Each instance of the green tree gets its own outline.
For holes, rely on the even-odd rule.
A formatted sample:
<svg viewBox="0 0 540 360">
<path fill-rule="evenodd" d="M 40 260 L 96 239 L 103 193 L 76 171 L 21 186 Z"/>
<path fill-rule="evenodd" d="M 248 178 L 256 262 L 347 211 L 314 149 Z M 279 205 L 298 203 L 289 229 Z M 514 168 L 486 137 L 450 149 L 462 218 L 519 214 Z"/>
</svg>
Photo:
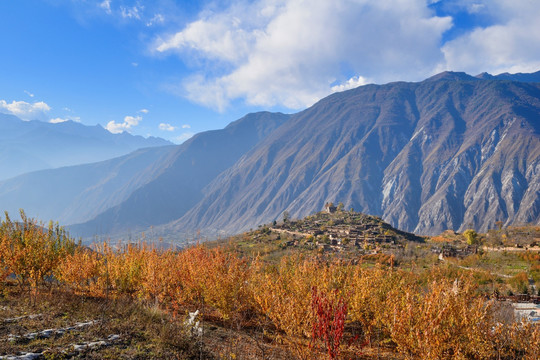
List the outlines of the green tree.
<svg viewBox="0 0 540 360">
<path fill-rule="evenodd" d="M 476 231 L 472 229 L 467 229 L 463 234 L 465 237 L 467 241 L 467 244 L 472 245 L 474 245 L 478 243 L 478 235 Z"/>
<path fill-rule="evenodd" d="M 288 222 L 290 218 L 290 215 L 288 211 L 284 211 L 283 214 L 283 222 Z"/>
</svg>

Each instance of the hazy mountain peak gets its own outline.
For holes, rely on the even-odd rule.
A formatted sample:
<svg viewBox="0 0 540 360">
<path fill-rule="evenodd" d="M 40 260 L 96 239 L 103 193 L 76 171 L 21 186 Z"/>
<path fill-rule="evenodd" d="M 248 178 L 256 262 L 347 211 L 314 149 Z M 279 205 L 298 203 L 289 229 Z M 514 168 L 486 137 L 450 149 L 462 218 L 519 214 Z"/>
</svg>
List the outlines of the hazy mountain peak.
<svg viewBox="0 0 540 360">
<path fill-rule="evenodd" d="M 429 78 L 425 80 L 423 80 L 427 82 L 432 81 L 474 81 L 478 80 L 478 79 L 474 77 L 463 72 L 444 71 Z"/>
<path fill-rule="evenodd" d="M 38 170 L 100 161 L 124 155 L 140 148 L 157 146 L 172 145 L 169 141 L 154 137 L 146 138 L 129 134 L 112 134 L 99 125 L 87 126 L 81 123 L 70 121 L 58 123 L 49 123 L 36 120 L 24 121 L 13 115 L 0 114 L 0 180 L 8 178 L 25 173 Z"/>
<path fill-rule="evenodd" d="M 447 229 L 462 230 L 471 227 L 483 231 L 494 226 L 497 220 L 506 223 L 540 223 L 540 138 L 538 130 L 540 111 L 540 84 L 530 81 L 537 74 L 481 74 L 477 77 L 458 72 L 444 72 L 421 82 L 396 82 L 383 85 L 368 85 L 330 95 L 304 111 L 291 115 L 262 112 L 249 114 L 222 129 L 200 133 L 164 155 L 144 169 L 133 170 L 133 180 L 120 201 L 90 221 L 71 228 L 86 234 L 118 235 L 153 228 L 146 233 L 178 239 L 199 229 L 205 234 L 236 233 L 281 217 L 285 210 L 297 218 L 319 211 L 327 201 L 343 202 L 345 207 L 378 216 L 400 229 L 425 234 L 439 233 Z M 110 195 L 111 188 L 92 192 L 94 198 L 81 193 L 80 198 L 95 202 Z"/>
<path fill-rule="evenodd" d="M 346 207 L 379 216 L 399 228 L 424 234 L 437 233 L 447 229 L 462 230 L 467 227 L 485 230 L 499 220 L 507 222 L 540 222 L 538 176 L 537 169 L 540 165 L 540 140 L 537 133 L 531 130 L 540 114 L 540 84 L 525 85 L 519 82 L 482 80 L 463 73 L 445 72 L 418 83 L 399 82 L 376 86 L 366 86 L 331 96 L 295 115 L 228 170 L 221 174 L 204 189 L 205 197 L 181 218 L 163 228 L 163 232 L 176 231 L 184 232 L 196 229 L 234 233 L 279 218 L 285 209 L 294 217 L 301 217 L 321 209 L 325 201 L 342 201 Z M 452 86 L 440 86 L 439 81 L 452 82 Z"/>
<path fill-rule="evenodd" d="M 475 77 L 479 79 L 490 80 L 503 80 L 523 82 L 529 83 L 533 83 L 540 82 L 540 71 L 532 73 L 518 73 L 512 74 L 507 72 L 496 75 L 492 75 L 486 72 L 483 72 Z"/>
</svg>

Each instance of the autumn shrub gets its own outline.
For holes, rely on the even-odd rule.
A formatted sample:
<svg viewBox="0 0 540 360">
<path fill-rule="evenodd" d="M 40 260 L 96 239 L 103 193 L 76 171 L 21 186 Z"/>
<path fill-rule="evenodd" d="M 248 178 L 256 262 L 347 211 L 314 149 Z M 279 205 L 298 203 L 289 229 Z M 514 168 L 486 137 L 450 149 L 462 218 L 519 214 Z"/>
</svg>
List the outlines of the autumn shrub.
<svg viewBox="0 0 540 360">
<path fill-rule="evenodd" d="M 529 281 L 528 276 L 526 272 L 519 272 L 508 280 L 509 285 L 512 287 L 515 292 L 520 293 L 528 293 L 529 285 Z"/>
<path fill-rule="evenodd" d="M 144 261 L 138 297 L 142 299 L 148 300 L 157 304 L 162 304 L 166 305 L 170 304 L 171 300 L 170 294 L 172 293 L 172 288 L 178 286 L 179 279 L 175 278 L 175 269 L 177 262 L 177 256 L 172 250 L 162 251 L 155 248 L 151 248 L 146 251 Z"/>
<path fill-rule="evenodd" d="M 345 322 L 347 315 L 347 302 L 341 297 L 336 300 L 335 297 L 328 296 L 325 292 L 320 292 L 315 286 L 312 291 L 312 298 L 311 305 L 313 317 L 311 346 L 319 341 L 324 343 L 324 349 L 331 360 L 339 358 L 341 350 L 340 347 L 343 337 L 345 328 Z"/>
<path fill-rule="evenodd" d="M 255 305 L 255 311 L 265 319 L 268 319 L 276 331 L 277 338 L 287 344 L 299 358 L 306 358 L 310 356 L 309 341 L 312 335 L 314 316 L 312 310 L 312 290 L 314 286 L 326 294 L 333 301 L 340 297 L 344 298 L 350 273 L 350 267 L 334 263 L 322 262 L 297 255 L 282 258 L 278 264 L 265 264 L 261 262 L 255 262 L 252 266 L 252 275 L 249 281 L 250 289 Z"/>
<path fill-rule="evenodd" d="M 218 316 L 224 320 L 229 320 L 234 317 L 241 317 L 251 308 L 250 295 L 247 288 L 247 283 L 250 273 L 249 263 L 232 252 L 227 251 L 221 248 L 211 249 L 199 245 L 185 250 L 177 254 L 169 276 L 173 279 L 171 285 L 167 286 L 166 296 L 171 299 L 172 305 L 176 308 L 187 307 L 199 309 L 204 306 L 209 310 L 216 311 Z"/>
<path fill-rule="evenodd" d="M 250 294 L 248 293 L 247 282 L 250 276 L 250 270 L 248 261 L 241 258 L 232 252 L 228 252 L 221 248 L 208 250 L 203 247 L 202 256 L 198 259 L 203 262 L 197 265 L 199 269 L 196 273 L 196 278 L 202 285 L 202 296 L 206 304 L 216 309 L 224 320 L 228 320 L 236 315 L 241 316 L 251 307 Z"/>
<path fill-rule="evenodd" d="M 7 236 L 5 236 L 1 231 L 0 234 L 0 289 L 4 288 L 6 278 L 9 276 L 10 272 L 7 262 L 8 243 Z"/>
<path fill-rule="evenodd" d="M 540 264 L 540 254 L 535 252 L 529 251 L 527 251 L 521 254 L 520 253 L 520 258 L 532 264 Z"/>
<path fill-rule="evenodd" d="M 128 244 L 115 249 L 105 243 L 100 251 L 104 254 L 104 267 L 102 271 L 101 277 L 105 279 L 105 284 L 101 287 L 108 286 L 116 295 L 125 295 L 136 296 L 141 291 L 144 273 L 144 269 L 146 262 L 147 256 L 150 250 L 150 246 L 143 243 L 141 244 Z"/>
<path fill-rule="evenodd" d="M 351 321 L 358 322 L 361 326 L 365 340 L 371 343 L 374 334 L 377 333 L 380 339 L 390 336 L 385 328 L 384 321 L 388 308 L 396 299 L 394 298 L 402 296 L 403 289 L 407 284 L 415 279 L 414 275 L 409 273 L 407 277 L 404 272 L 392 270 L 379 265 L 373 268 L 365 269 L 360 266 L 355 267 L 350 286 L 349 294 L 349 314 Z"/>
<path fill-rule="evenodd" d="M 13 273 L 22 286 L 29 285 L 34 292 L 38 291 L 40 285 L 44 284 L 46 278 L 52 275 L 59 261 L 68 254 L 73 253 L 76 245 L 63 228 L 51 221 L 47 227 L 33 219 L 28 218 L 21 209 L 21 222 L 12 222 L 7 212 L 1 226 L 2 242 L 2 260 L 4 273 Z"/>
<path fill-rule="evenodd" d="M 488 341 L 493 323 L 489 304 L 483 298 L 476 295 L 472 280 L 465 278 L 458 278 L 454 280 L 442 278 L 432 282 L 426 289 L 415 287 L 407 287 L 402 295 L 396 298 L 392 307 L 388 309 L 387 325 L 398 351 L 406 355 L 426 359 L 488 359 L 491 354 L 491 348 Z"/>
<path fill-rule="evenodd" d="M 73 253 L 67 254 L 60 260 L 58 265 L 55 270 L 55 277 L 61 282 L 72 289 L 77 294 L 87 294 L 100 295 L 102 291 L 98 291 L 100 278 L 102 274 L 103 262 L 103 256 L 97 252 L 85 247 L 78 246 Z"/>
<path fill-rule="evenodd" d="M 299 256 L 283 257 L 279 264 L 273 265 L 258 264 L 250 281 L 250 286 L 258 311 L 269 318 L 277 329 L 290 336 L 296 336 L 308 338 L 311 334 L 312 317 L 311 310 L 311 293 L 314 286 L 326 289 L 331 286 L 328 268 L 314 261 L 306 260 Z"/>
</svg>

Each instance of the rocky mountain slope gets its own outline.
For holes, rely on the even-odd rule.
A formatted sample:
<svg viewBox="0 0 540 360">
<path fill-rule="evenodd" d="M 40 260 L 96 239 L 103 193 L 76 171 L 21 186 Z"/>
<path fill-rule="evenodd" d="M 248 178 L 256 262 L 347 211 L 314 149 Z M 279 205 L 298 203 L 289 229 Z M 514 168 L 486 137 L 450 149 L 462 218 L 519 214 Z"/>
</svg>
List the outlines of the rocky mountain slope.
<svg viewBox="0 0 540 360">
<path fill-rule="evenodd" d="M 5 209 L 37 207 L 40 217 L 57 219 L 66 224 L 81 223 L 70 227 L 74 235 L 124 236 L 142 231 L 171 240 L 181 241 L 199 231 L 212 237 L 237 233 L 277 219 L 286 211 L 294 218 L 301 218 L 321 210 L 326 202 L 343 202 L 346 208 L 377 216 L 401 230 L 423 234 L 436 234 L 448 229 L 485 231 L 501 221 L 505 224 L 540 223 L 540 83 L 534 81 L 540 73 L 469 76 L 464 73 L 444 72 L 418 83 L 397 82 L 384 85 L 368 85 L 329 96 L 306 110 L 293 115 L 262 112 L 248 115 L 223 129 L 198 134 L 182 145 L 165 150 L 146 150 L 112 162 L 74 168 L 58 169 L 0 182 L 0 203 Z M 54 195 L 64 191 L 67 196 L 55 202 Z"/>
<path fill-rule="evenodd" d="M 150 170 L 144 172 L 152 174 L 152 179 L 138 188 L 127 198 L 86 223 L 70 227 L 73 231 L 84 235 L 105 234 L 143 230 L 150 226 L 167 223 L 180 217 L 203 198 L 202 189 L 218 175 L 231 166 L 244 154 L 288 119 L 289 115 L 279 113 L 261 112 L 247 115 L 222 129 L 200 133 L 176 148 Z"/>
<path fill-rule="evenodd" d="M 447 229 L 463 230 L 471 226 L 483 232 L 500 220 L 506 224 L 540 221 L 540 84 L 503 80 L 485 80 L 462 73 L 447 72 L 418 83 L 397 82 L 384 85 L 369 85 L 329 96 L 308 109 L 297 114 L 204 188 L 204 198 L 178 220 L 156 230 L 163 234 L 200 229 L 204 231 L 234 233 L 280 217 L 284 210 L 299 218 L 320 210 L 327 201 L 341 201 L 348 208 L 379 216 L 400 229 L 421 234 L 435 234 Z"/>
<path fill-rule="evenodd" d="M 94 126 L 88 126 L 72 121 L 54 124 L 40 121 L 23 121 L 13 115 L 0 114 L 0 181 L 25 173 L 38 170 L 102 161 L 127 154 L 139 148 L 158 146 L 171 145 L 171 143 L 161 138 L 134 136 L 128 133 L 113 134 L 98 125 Z"/>
<path fill-rule="evenodd" d="M 7 211 L 15 217 L 20 209 L 24 209 L 29 216 L 47 221 L 52 219 L 63 224 L 70 224 L 89 220 L 113 206 L 117 205 L 131 195 L 133 191 L 154 178 L 155 168 L 165 162 L 168 154 L 175 149 L 174 145 L 141 149 L 121 157 L 96 163 L 38 171 L 25 174 L 0 182 L 0 203 L 3 211 Z"/>
<path fill-rule="evenodd" d="M 202 197 L 200 190 L 222 171 L 233 164 L 239 157 L 287 119 L 286 114 L 262 112 L 248 115 L 223 129 L 200 133 L 180 146 L 166 146 L 141 149 L 122 157 L 96 163 L 33 172 L 0 182 L 0 206 L 14 215 L 21 207 L 30 216 L 46 220 L 52 219 L 66 225 L 86 222 L 98 218 L 84 227 L 90 235 L 111 233 L 120 230 L 144 229 L 148 226 L 165 223 L 178 218 Z"/>
<path fill-rule="evenodd" d="M 515 73 L 517 74 L 504 73 L 496 75 L 492 75 L 488 73 L 483 73 L 476 76 L 478 78 L 487 80 L 491 80 L 495 79 L 500 80 L 506 80 L 524 82 L 540 82 L 540 71 L 532 73 Z"/>
</svg>

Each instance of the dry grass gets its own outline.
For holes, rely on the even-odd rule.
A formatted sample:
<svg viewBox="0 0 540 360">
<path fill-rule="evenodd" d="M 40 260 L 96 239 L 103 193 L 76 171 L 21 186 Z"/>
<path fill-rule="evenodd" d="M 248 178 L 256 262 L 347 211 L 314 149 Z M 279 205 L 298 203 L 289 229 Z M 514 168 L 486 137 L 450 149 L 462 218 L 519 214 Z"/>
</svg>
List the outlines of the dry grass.
<svg viewBox="0 0 540 360">
<path fill-rule="evenodd" d="M 203 346 L 199 346 L 186 333 L 181 321 L 175 320 L 168 314 L 158 309 L 127 299 L 116 299 L 112 300 L 79 296 L 57 289 L 31 297 L 17 287 L 8 286 L 0 300 L 0 355 L 16 355 L 22 353 L 44 353 L 44 358 L 51 359 L 76 358 L 95 359 L 199 359 L 202 353 L 204 359 L 214 358 Z M 94 321 L 94 323 L 83 328 L 66 331 L 63 335 L 55 334 L 48 338 L 27 339 L 23 335 L 48 329 L 60 329 L 70 327 L 80 322 Z M 108 341 L 108 345 L 76 353 L 73 345 L 107 340 L 111 335 L 119 335 L 118 341 Z M 27 317 L 7 322 L 6 320 L 26 315 L 40 315 L 35 317 Z M 22 336 L 14 340 L 9 340 L 9 335 Z"/>
</svg>

